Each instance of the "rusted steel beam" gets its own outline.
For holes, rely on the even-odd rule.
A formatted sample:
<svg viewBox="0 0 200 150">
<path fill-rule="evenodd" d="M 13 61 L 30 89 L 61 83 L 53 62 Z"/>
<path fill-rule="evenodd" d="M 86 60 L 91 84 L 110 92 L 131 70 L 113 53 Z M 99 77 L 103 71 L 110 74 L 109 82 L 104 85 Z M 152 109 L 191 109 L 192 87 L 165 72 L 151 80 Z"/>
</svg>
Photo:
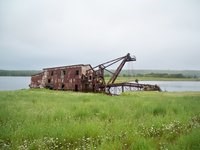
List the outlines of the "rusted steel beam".
<svg viewBox="0 0 200 150">
<path fill-rule="evenodd" d="M 118 83 L 110 84 L 106 86 L 107 88 L 118 87 L 134 87 L 139 88 L 144 90 L 155 91 L 161 91 L 161 88 L 157 85 L 143 84 L 135 83 L 131 83 L 126 82 L 122 83 Z"/>
</svg>

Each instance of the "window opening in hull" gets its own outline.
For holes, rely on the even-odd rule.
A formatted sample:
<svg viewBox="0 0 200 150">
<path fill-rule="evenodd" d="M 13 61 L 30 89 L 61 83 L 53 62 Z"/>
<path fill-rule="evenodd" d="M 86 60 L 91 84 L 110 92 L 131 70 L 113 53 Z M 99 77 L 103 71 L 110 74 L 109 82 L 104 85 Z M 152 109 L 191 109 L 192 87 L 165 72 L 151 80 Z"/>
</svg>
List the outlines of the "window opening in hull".
<svg viewBox="0 0 200 150">
<path fill-rule="evenodd" d="M 75 91 L 78 91 L 78 86 L 79 85 L 75 84 Z"/>
<path fill-rule="evenodd" d="M 79 70 L 76 70 L 76 75 L 79 75 Z"/>
</svg>

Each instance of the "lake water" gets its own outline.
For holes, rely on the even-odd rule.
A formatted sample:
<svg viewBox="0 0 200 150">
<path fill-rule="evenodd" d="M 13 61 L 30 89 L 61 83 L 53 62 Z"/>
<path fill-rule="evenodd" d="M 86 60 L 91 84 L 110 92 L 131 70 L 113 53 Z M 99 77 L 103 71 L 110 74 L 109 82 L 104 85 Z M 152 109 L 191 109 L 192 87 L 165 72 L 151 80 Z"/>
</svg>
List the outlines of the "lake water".
<svg viewBox="0 0 200 150">
<path fill-rule="evenodd" d="M 29 87 L 30 82 L 31 78 L 32 77 L 0 77 L 0 88 L 1 92 L 3 90 L 15 90 L 24 89 L 28 89 Z"/>
<path fill-rule="evenodd" d="M 178 92 L 181 91 L 179 92 L 184 91 L 200 91 L 200 81 L 143 81 L 138 83 L 148 84 L 152 84 L 155 85 L 155 84 L 159 85 L 163 92 L 164 91 L 168 91 L 172 92 L 174 91 Z"/>
<path fill-rule="evenodd" d="M 140 81 L 139 83 L 147 84 L 151 84 L 155 85 L 156 84 L 160 86 L 163 92 L 164 91 L 200 91 L 200 81 Z M 31 77 L 0 77 L 0 91 L 11 90 L 28 89 L 29 87 Z"/>
</svg>

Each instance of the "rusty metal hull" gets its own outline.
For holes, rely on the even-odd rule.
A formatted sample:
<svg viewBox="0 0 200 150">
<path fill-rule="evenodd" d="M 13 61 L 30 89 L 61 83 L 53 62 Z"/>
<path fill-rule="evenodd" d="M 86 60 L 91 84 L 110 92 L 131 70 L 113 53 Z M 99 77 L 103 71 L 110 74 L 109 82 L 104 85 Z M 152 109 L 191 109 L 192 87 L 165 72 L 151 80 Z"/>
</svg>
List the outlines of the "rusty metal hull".
<svg viewBox="0 0 200 150">
<path fill-rule="evenodd" d="M 162 91 L 160 87 L 157 85 L 144 84 L 134 83 L 125 82 L 123 83 L 119 83 L 111 84 L 106 86 L 106 93 L 114 95 L 118 95 L 124 92 L 131 91 Z"/>
<path fill-rule="evenodd" d="M 90 69 L 92 67 L 89 65 L 75 65 L 71 66 L 67 66 L 50 68 L 44 68 L 42 73 L 34 75 L 31 77 L 31 81 L 30 88 L 47 88 L 55 90 L 62 90 L 81 91 L 93 91 L 92 86 L 89 86 L 88 83 L 83 82 L 82 77 L 86 74 L 86 70 Z"/>
</svg>

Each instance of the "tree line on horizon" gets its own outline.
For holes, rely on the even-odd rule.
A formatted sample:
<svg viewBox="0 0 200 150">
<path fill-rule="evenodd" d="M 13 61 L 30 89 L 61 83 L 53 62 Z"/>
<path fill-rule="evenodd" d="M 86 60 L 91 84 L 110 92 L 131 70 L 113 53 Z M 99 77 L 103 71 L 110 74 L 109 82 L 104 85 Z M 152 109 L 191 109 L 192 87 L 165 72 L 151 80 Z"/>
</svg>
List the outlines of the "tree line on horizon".
<svg viewBox="0 0 200 150">
<path fill-rule="evenodd" d="M 172 78 L 199 78 L 200 76 L 200 71 L 165 71 L 165 72 L 162 70 L 150 70 L 122 70 L 119 76 L 126 77 L 149 77 Z M 40 70 L 0 70 L 0 76 L 31 76 L 38 73 L 43 72 Z M 112 75 L 109 72 L 105 71 L 105 76 L 108 77 Z M 111 71 L 114 72 L 114 70 Z"/>
<path fill-rule="evenodd" d="M 0 76 L 31 76 L 40 72 L 42 71 L 36 70 L 0 70 Z"/>
</svg>

